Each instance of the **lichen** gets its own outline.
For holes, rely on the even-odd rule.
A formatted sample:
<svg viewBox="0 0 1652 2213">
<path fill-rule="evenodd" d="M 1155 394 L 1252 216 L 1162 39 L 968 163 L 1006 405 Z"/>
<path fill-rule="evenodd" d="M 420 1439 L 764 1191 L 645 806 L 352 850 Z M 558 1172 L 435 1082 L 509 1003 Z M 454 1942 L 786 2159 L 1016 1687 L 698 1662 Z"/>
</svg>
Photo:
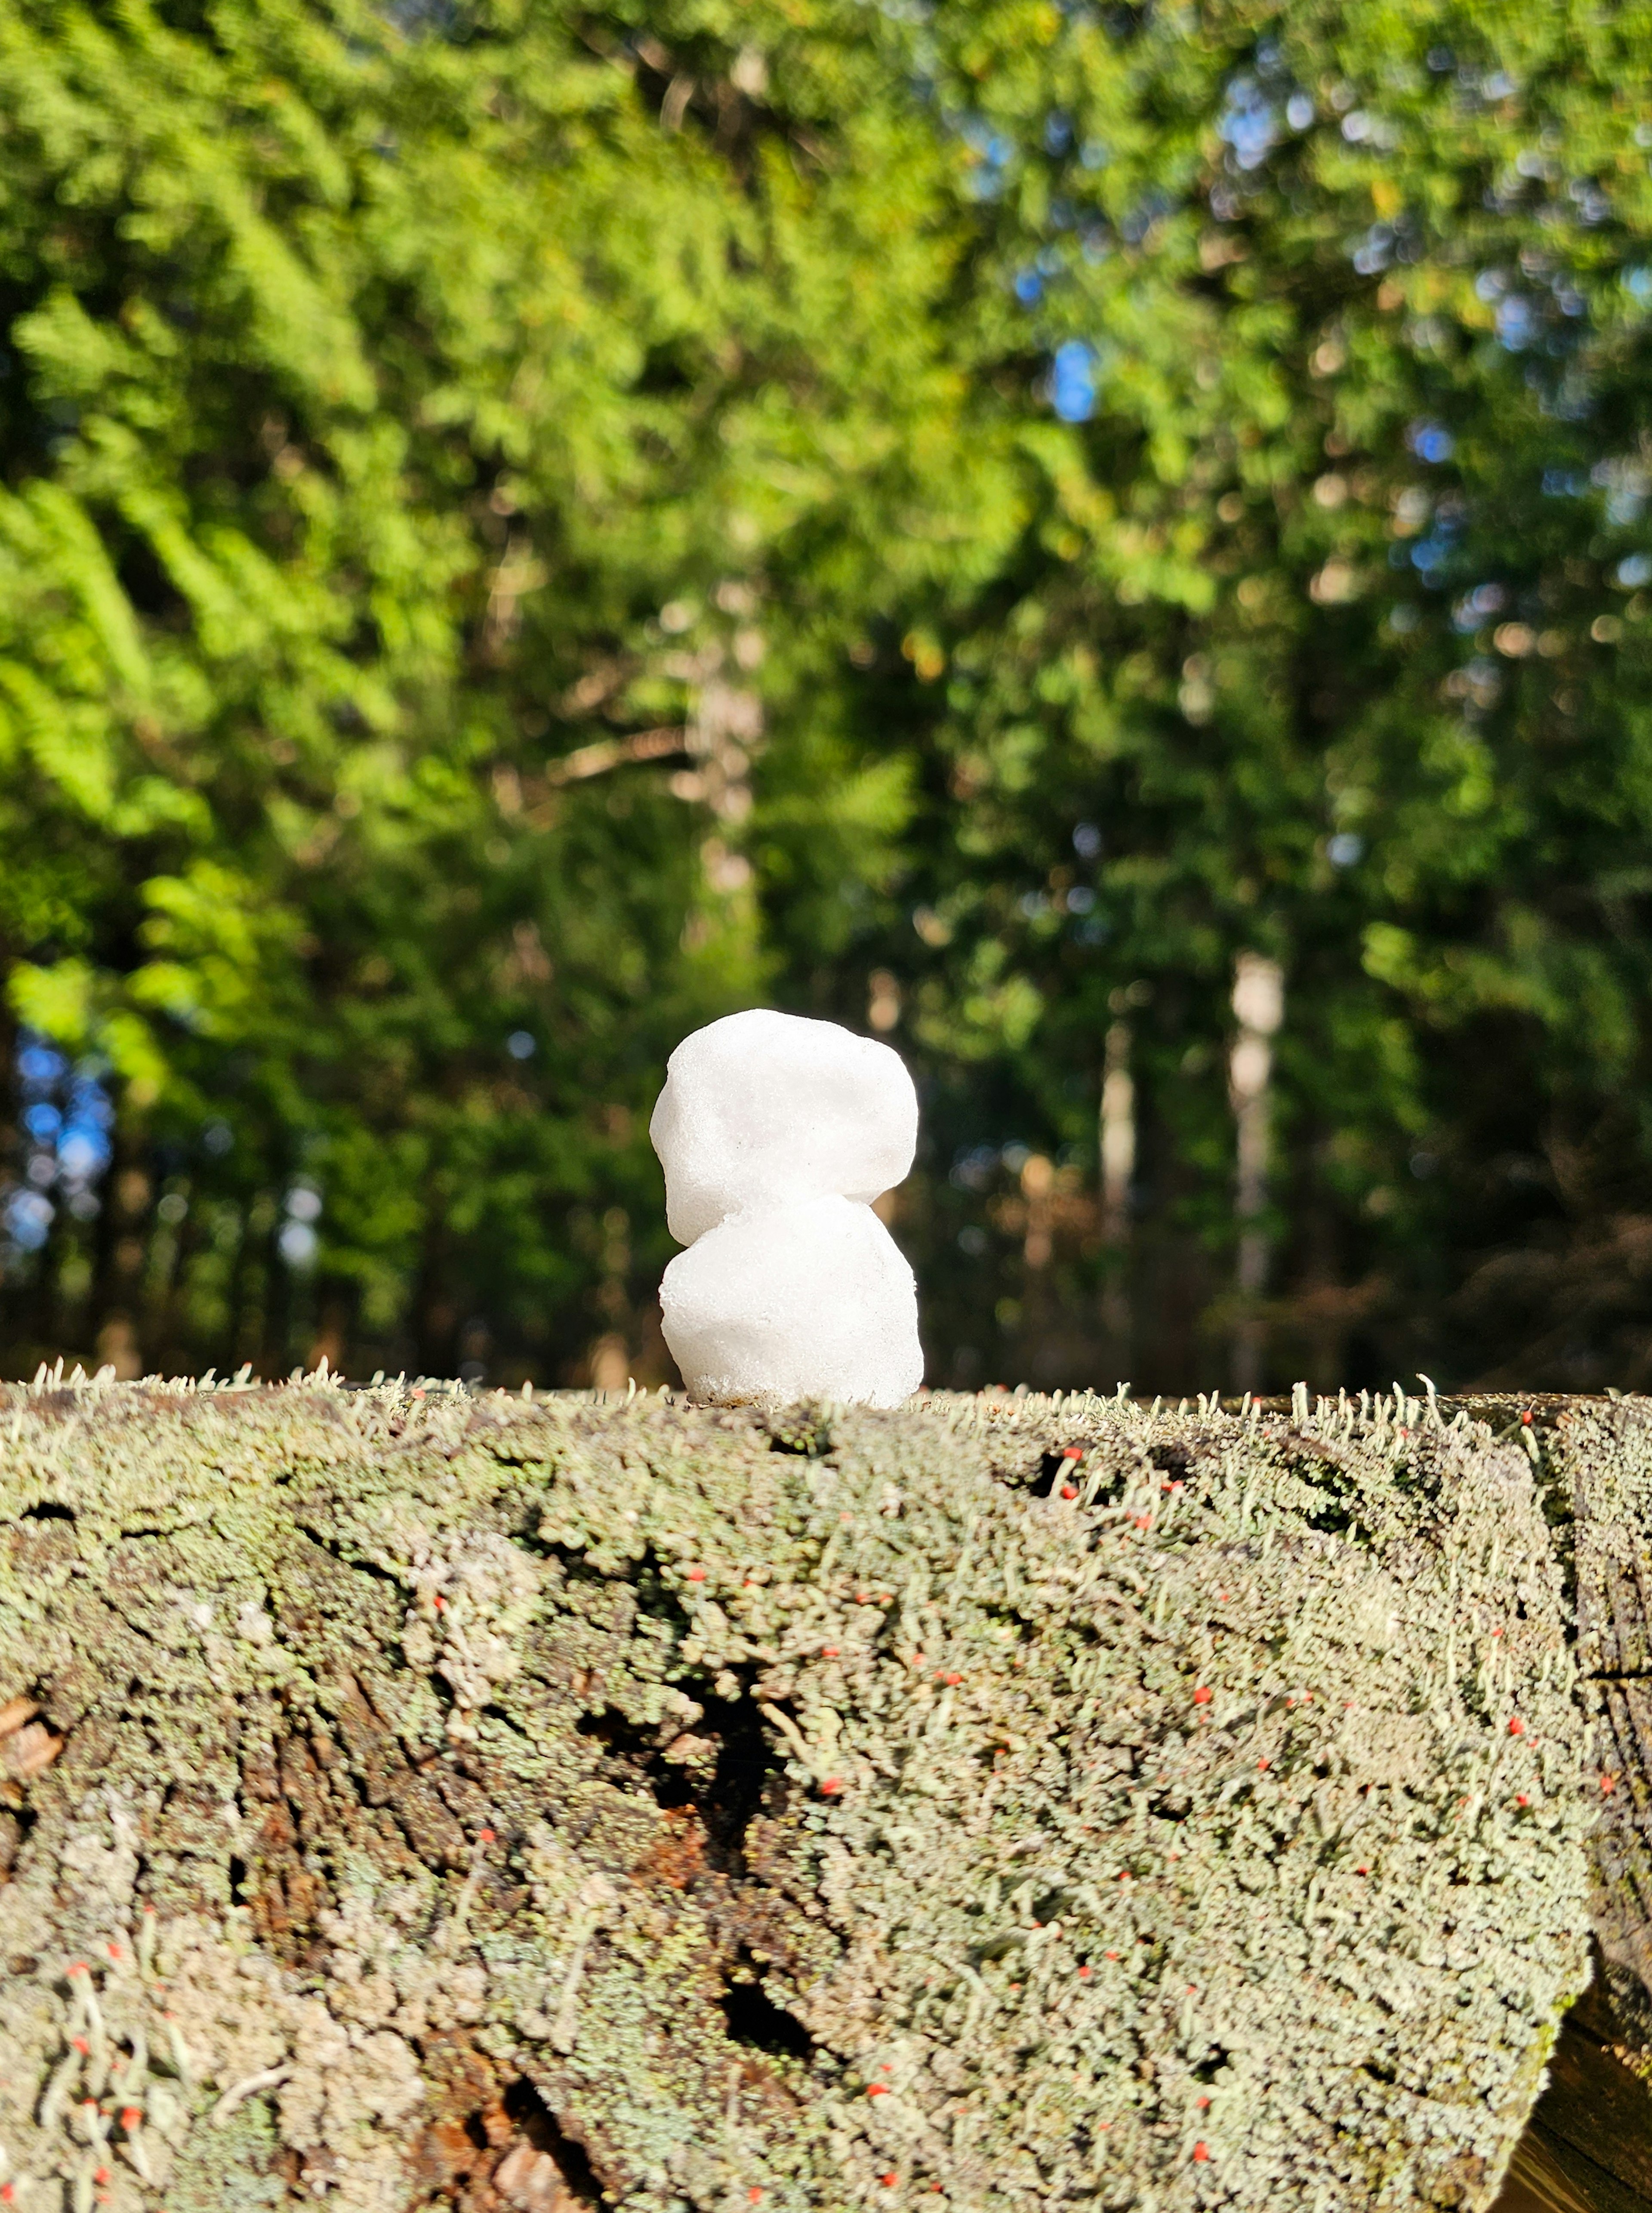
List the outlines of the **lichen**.
<svg viewBox="0 0 1652 2213">
<path fill-rule="evenodd" d="M 1591 1842 L 1591 1920 L 1603 1960 L 1605 1983 L 1631 2066 L 1652 2082 L 1652 1930 L 1646 1904 L 1652 1893 L 1652 1818 L 1649 1809 L 1647 1748 L 1652 1738 L 1652 1402 L 1614 1396 L 1604 1399 L 1505 1401 L 1486 1411 L 1507 1417 L 1510 1433 L 1522 1439 L 1543 1490 L 1575 1615 L 1576 1655 L 1589 1733 L 1588 1765 L 1602 1815 Z"/>
<path fill-rule="evenodd" d="M 1600 1803 L 1562 1575 L 1528 1451 L 1423 1399 L 1146 1410 L 1117 1399 L 930 1399 L 899 1412 L 730 1411 L 312 1383 L 277 1390 L 72 1385 L 0 1396 L 0 1697 L 42 1734 L 9 1789 L 14 1862 L 0 1893 L 0 2135 L 15 2204 L 185 2213 L 326 2201 L 351 2213 L 611 2202 L 637 2213 L 844 2213 L 862 2206 L 1401 2209 L 1488 2204 L 1535 2094 L 1560 2013 L 1587 1976 L 1588 1835 Z"/>
</svg>

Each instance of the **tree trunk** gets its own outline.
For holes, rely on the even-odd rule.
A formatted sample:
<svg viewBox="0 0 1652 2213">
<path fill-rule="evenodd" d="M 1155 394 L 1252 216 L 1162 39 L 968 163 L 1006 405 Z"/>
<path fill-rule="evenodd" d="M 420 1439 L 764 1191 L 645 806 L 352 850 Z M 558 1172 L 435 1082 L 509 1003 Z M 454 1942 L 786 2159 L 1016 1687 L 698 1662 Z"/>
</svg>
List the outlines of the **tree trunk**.
<svg viewBox="0 0 1652 2213">
<path fill-rule="evenodd" d="M 1652 2110 L 1634 2067 L 1652 2030 L 1642 1720 L 1652 1401 L 1433 1404 L 1426 1398 L 1146 1408 L 1095 1398 L 934 1398 L 893 1414 L 699 1411 L 643 1393 L 631 1404 L 313 1384 L 280 1389 L 50 1384 L 0 1395 L 0 2076 L 7 2204 L 168 2213 L 314 2204 L 353 2210 L 824 2213 L 916 2203 L 986 2209 L 1490 2207 L 1555 2055 L 1555 2079 L 1503 2203 L 1625 2209 L 1652 2195 Z M 1563 2015 L 1588 1983 L 1592 1920 L 1606 1981 L 1555 2049 Z"/>
</svg>

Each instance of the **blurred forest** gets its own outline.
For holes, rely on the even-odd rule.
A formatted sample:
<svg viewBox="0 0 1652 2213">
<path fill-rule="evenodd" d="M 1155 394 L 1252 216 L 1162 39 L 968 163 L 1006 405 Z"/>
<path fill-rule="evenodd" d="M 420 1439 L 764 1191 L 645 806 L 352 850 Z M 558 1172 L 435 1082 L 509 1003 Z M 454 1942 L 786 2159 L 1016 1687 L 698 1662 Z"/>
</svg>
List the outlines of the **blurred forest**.
<svg viewBox="0 0 1652 2213">
<path fill-rule="evenodd" d="M 765 1003 L 871 1028 L 907 1057 L 925 1102 L 924 1150 L 892 1219 L 920 1275 L 931 1381 L 1192 1387 L 1288 1383 L 1652 1387 L 1652 134 L 1643 98 L 1652 5 L 1576 0 L 1207 0 L 1180 7 L 1072 0 L 9 0 L 0 43 L 0 1371 L 62 1355 L 143 1369 L 418 1368 L 510 1384 L 666 1379 L 653 1293 L 671 1248 L 645 1123 L 674 1042 L 719 1012 Z"/>
</svg>

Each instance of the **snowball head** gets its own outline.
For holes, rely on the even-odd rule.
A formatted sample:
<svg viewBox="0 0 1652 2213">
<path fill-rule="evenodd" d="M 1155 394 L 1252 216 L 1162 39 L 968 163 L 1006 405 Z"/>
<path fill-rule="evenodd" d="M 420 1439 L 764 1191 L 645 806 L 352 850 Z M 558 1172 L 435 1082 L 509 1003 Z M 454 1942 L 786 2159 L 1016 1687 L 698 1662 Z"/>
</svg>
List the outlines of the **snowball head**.
<svg viewBox="0 0 1652 2213">
<path fill-rule="evenodd" d="M 689 1245 L 729 1216 L 830 1196 L 869 1202 L 903 1179 L 911 1166 L 917 1137 L 917 1102 L 911 1080 L 899 1056 L 887 1046 L 831 1023 L 754 1009 L 727 1017 L 692 1034 L 674 1052 L 650 1125 L 650 1137 L 666 1172 L 668 1223 L 674 1237 Z"/>
<path fill-rule="evenodd" d="M 763 1213 L 738 1215 L 700 1237 L 668 1267 L 661 1288 L 665 1338 L 692 1398 L 722 1404 L 786 1405 L 806 1398 L 895 1406 L 917 1389 L 923 1374 L 915 1282 L 910 1267 L 870 1206 L 836 1195 Z"/>
</svg>

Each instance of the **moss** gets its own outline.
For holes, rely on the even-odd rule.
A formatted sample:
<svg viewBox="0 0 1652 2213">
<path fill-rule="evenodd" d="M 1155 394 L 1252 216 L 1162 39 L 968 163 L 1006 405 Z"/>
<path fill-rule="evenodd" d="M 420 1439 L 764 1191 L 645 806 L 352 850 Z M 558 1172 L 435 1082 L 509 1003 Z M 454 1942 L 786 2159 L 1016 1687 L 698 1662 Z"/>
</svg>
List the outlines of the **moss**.
<svg viewBox="0 0 1652 2213">
<path fill-rule="evenodd" d="M 260 2213 L 287 2202 L 287 2183 L 278 2167 L 279 2146 L 274 2114 L 267 2100 L 255 2099 L 244 2103 L 224 2125 L 192 2129 L 167 2181 L 164 2200 L 174 2213 Z"/>
<path fill-rule="evenodd" d="M 600 2197 L 641 2213 L 841 2213 L 863 2205 L 1395 2208 L 1488 2204 L 1535 2094 L 1559 2013 L 1586 1978 L 1589 1737 L 1558 1560 L 1527 1450 L 1415 1399 L 1270 1411 L 938 1397 L 897 1414 L 819 1409 L 768 1422 L 749 1412 L 308 1385 L 277 1391 L 80 1385 L 0 1397 L 0 1698 L 39 1701 L 31 1755 L 8 1788 L 16 1856 L 0 1897 L 0 2135 L 25 2213 L 104 2190 L 119 2213 L 326 2200 L 345 2209 L 552 2204 L 499 2195 L 545 2155 L 568 2204 Z"/>
</svg>

